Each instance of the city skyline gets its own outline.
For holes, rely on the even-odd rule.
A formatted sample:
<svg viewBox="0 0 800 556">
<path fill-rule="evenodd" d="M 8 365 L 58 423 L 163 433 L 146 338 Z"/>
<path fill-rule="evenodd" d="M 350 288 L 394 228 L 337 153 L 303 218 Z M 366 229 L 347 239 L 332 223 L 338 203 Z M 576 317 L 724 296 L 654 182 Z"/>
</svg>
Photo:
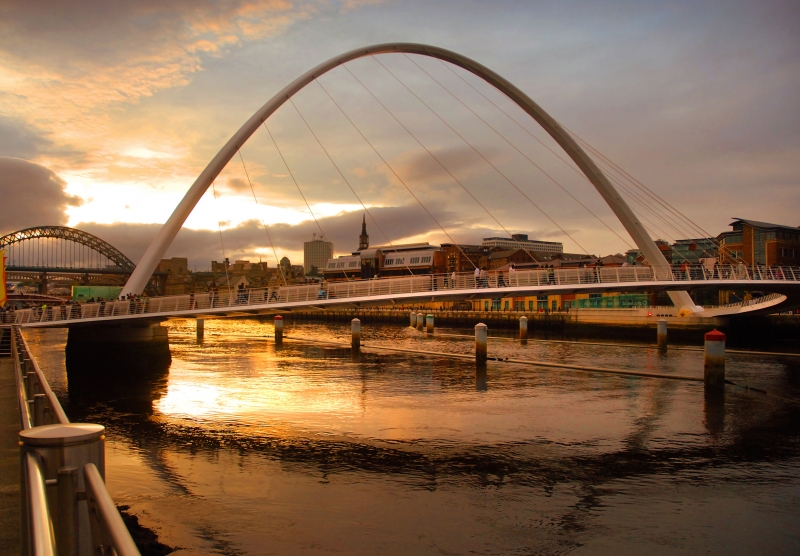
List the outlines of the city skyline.
<svg viewBox="0 0 800 556">
<path fill-rule="evenodd" d="M 788 1 L 749 5 L 671 3 L 655 9 L 610 2 L 613 14 L 572 4 L 507 4 L 496 10 L 475 3 L 440 27 L 420 22 L 420 15 L 450 12 L 448 3 L 398 5 L 392 2 L 305 3 L 239 2 L 222 11 L 203 5 L 102 7 L 92 5 L 7 3 L 2 9 L 2 89 L 6 102 L 0 114 L 0 190 L 14 211 L 3 212 L 3 233 L 33 225 L 68 224 L 101 236 L 136 261 L 186 189 L 224 141 L 275 91 L 334 52 L 391 39 L 434 43 L 470 56 L 508 78 L 567 126 L 716 235 L 736 216 L 796 226 L 798 155 L 797 117 L 791 107 L 798 74 L 797 9 Z M 220 258 L 219 221 L 229 258 L 301 259 L 301 243 L 316 231 L 340 246 L 348 245 L 364 211 L 289 109 L 270 119 L 270 128 L 309 201 L 315 223 L 263 129 L 242 150 L 249 176 L 235 158 L 194 212 L 166 256 L 186 256 L 195 263 Z M 318 88 L 309 87 L 295 102 L 327 139 L 342 138 L 341 148 L 334 153 L 368 208 L 374 243 L 423 241 L 471 243 L 477 238 L 508 235 L 389 125 L 367 129 L 451 237 L 446 237 L 344 124 Z M 454 140 L 435 134 L 427 138 L 510 233 L 528 233 L 536 239 L 564 242 L 566 251 L 580 251 L 564 233 L 598 256 L 627 250 L 625 244 L 540 180 L 524 184 L 566 232 L 536 212 Z M 379 66 L 353 62 L 352 72 L 378 89 L 409 122 L 431 124 L 420 112 L 404 112 L 403 98 L 379 76 Z M 588 185 L 562 175 L 558 179 L 628 241 L 627 235 Z M 388 55 L 384 63 L 434 100 L 442 94 L 421 81 L 409 61 Z M 485 143 L 494 158 L 524 183 L 529 169 L 496 143 Z M 343 73 L 320 80 L 336 99 L 348 98 L 353 89 Z M 479 131 L 476 123 L 438 107 L 469 134 Z M 377 113 L 345 104 L 361 123 Z M 419 62 L 425 71 L 440 71 L 438 65 Z M 264 233 L 262 221 L 269 226 L 270 242 Z M 724 91 L 724 104 L 714 100 Z"/>
</svg>

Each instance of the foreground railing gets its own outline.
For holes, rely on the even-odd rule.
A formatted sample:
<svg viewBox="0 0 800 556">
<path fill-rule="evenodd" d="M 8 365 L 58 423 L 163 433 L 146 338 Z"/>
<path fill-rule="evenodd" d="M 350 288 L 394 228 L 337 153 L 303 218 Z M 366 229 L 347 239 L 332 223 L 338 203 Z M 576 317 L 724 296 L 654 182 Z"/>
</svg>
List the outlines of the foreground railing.
<svg viewBox="0 0 800 556">
<path fill-rule="evenodd" d="M 10 327 L 10 354 L 13 360 L 20 417 L 21 495 L 23 554 L 83 556 L 115 554 L 121 556 L 140 555 L 104 484 L 104 427 L 96 424 L 71 424 L 28 347 L 27 342 L 17 327 Z"/>
<path fill-rule="evenodd" d="M 536 288 L 554 286 L 569 286 L 660 282 L 673 282 L 677 284 L 701 281 L 751 281 L 755 283 L 765 280 L 791 282 L 800 282 L 800 267 L 776 267 L 731 265 L 713 267 L 691 266 L 684 268 L 640 266 L 522 270 L 506 272 L 492 271 L 477 276 L 473 273 L 422 275 L 379 279 L 330 282 L 322 284 L 259 288 L 127 300 L 39 307 L 14 311 L 2 315 L 4 320 L 16 324 L 69 321 L 131 315 L 160 314 L 178 314 L 182 312 L 291 303 L 309 303 L 322 300 L 339 300 L 408 294 L 489 288 Z"/>
</svg>

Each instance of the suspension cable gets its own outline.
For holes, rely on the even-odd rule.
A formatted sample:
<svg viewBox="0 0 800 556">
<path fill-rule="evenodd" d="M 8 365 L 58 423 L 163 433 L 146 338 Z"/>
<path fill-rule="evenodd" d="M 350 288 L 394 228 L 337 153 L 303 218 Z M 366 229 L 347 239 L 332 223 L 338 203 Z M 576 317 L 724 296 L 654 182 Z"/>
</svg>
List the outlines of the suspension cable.
<svg viewBox="0 0 800 556">
<path fill-rule="evenodd" d="M 288 285 L 282 267 L 279 262 L 272 238 L 264 221 L 260 214 L 259 215 L 262 225 L 267 236 L 275 258 L 277 267 L 279 269 L 285 286 Z M 244 169 L 256 206 L 260 206 L 258 202 L 247 170 L 243 158 L 241 151 L 239 147 L 238 153 Z"/>
<path fill-rule="evenodd" d="M 499 227 L 511 235 L 488 210 L 463 184 L 433 153 L 430 149 L 421 142 L 394 114 L 346 65 L 341 65 L 378 103 L 429 155 L 475 202 L 497 223 Z M 536 263 L 541 262 L 536 260 L 530 252 L 525 250 L 526 254 Z"/>
<path fill-rule="evenodd" d="M 459 74 L 447 64 L 440 60 L 438 61 L 449 71 L 487 101 L 508 118 L 508 120 L 514 124 L 527 134 L 552 154 L 574 172 L 582 179 L 590 183 L 590 180 L 576 167 L 540 139 L 518 121 L 510 114 Z M 651 226 L 655 226 L 649 220 L 639 215 L 640 219 L 650 222 Z M 581 139 L 576 135 L 567 129 L 577 140 Z M 656 235 L 651 228 L 649 231 L 651 235 Z M 660 234 L 666 235 L 661 230 Z M 589 144 L 581 140 L 582 143 Z M 702 233 L 708 235 L 706 231 Z"/>
<path fill-rule="evenodd" d="M 411 195 L 420 206 L 426 212 L 452 243 L 472 265 L 475 269 L 477 267 L 461 248 L 458 243 L 455 242 L 452 237 L 408 186 L 405 181 L 401 178 L 388 162 L 361 130 L 346 113 L 337 101 L 331 96 L 329 92 L 319 80 L 315 79 L 316 82 L 342 114 L 382 161 L 384 164 Z"/>
<path fill-rule="evenodd" d="M 446 86 L 418 63 L 410 56 L 404 53 L 404 56 L 440 86 L 444 90 L 488 127 L 499 137 L 515 150 L 557 186 L 568 195 L 630 248 L 633 246 L 621 236 L 595 213 L 578 199 L 560 183 L 527 155 L 523 152 L 510 140 L 476 112 Z M 450 68 L 440 60 L 437 60 L 447 67 Z M 524 197 L 530 201 L 529 197 Z"/>
<path fill-rule="evenodd" d="M 225 251 L 222 232 L 221 223 L 218 219 L 218 226 L 221 245 L 223 257 L 223 264 L 225 269 L 226 281 L 229 291 L 231 286 L 228 271 L 228 266 Z M 217 200 L 217 195 L 215 189 L 215 179 L 212 183 L 212 188 L 213 196 L 216 203 Z"/>
<path fill-rule="evenodd" d="M 323 238 L 326 237 L 317 218 L 310 206 L 310 205 L 305 195 L 302 191 L 295 177 L 273 135 L 267 125 L 266 121 L 264 121 L 263 125 L 274 145 L 290 176 L 307 207 Z M 345 278 L 347 278 L 346 270 L 342 270 Z M 335 259 L 335 253 L 332 249 L 332 255 Z M 323 276 L 324 274 L 324 268 L 323 270 Z"/>
<path fill-rule="evenodd" d="M 306 126 L 326 155 L 338 173 L 359 202 L 362 206 L 364 210 L 370 217 L 373 222 L 389 244 L 391 248 L 395 248 L 388 236 L 379 225 L 377 221 L 363 202 L 361 198 L 356 192 L 341 170 L 322 143 L 294 102 L 292 98 L 288 99 Z M 413 273 L 405 261 L 407 257 L 403 256 L 402 260 L 404 265 L 412 276 Z"/>
<path fill-rule="evenodd" d="M 379 60 L 375 57 L 375 61 L 378 63 L 388 72 L 407 90 L 432 113 L 488 164 L 507 182 L 534 205 L 537 209 L 579 247 L 582 251 L 588 255 L 588 251 L 528 196 L 494 164 L 490 161 L 473 145 L 468 141 L 446 121 L 427 103 L 423 100 L 393 72 L 388 68 Z M 510 236 L 511 234 L 501 225 L 504 231 Z"/>
</svg>

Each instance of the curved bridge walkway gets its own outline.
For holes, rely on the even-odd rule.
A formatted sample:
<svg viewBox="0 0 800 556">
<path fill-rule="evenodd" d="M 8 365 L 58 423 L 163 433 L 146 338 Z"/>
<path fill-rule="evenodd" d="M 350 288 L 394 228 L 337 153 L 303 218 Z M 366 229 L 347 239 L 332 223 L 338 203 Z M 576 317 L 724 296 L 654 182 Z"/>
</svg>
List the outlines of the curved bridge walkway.
<svg viewBox="0 0 800 556">
<path fill-rule="evenodd" d="M 302 308 L 326 308 L 340 306 L 374 306 L 435 301 L 450 301 L 548 294 L 690 290 L 700 288 L 754 291 L 770 294 L 752 301 L 703 310 L 692 316 L 709 317 L 758 312 L 779 312 L 792 308 L 800 294 L 800 267 L 748 267 L 740 266 L 718 266 L 712 271 L 696 267 L 683 271 L 648 266 L 571 269 L 526 270 L 490 273 L 487 278 L 476 278 L 474 274 L 426 275 L 293 286 L 226 291 L 26 309 L 4 315 L 5 322 L 32 327 L 57 327 L 139 321 L 157 321 L 172 318 L 208 318 L 268 314 Z"/>
</svg>

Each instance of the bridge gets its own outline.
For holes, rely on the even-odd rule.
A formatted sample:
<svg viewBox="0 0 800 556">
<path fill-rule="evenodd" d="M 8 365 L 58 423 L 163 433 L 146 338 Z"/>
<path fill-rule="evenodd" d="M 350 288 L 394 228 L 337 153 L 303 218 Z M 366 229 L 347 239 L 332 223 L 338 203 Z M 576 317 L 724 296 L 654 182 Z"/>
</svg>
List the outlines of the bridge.
<svg viewBox="0 0 800 556">
<path fill-rule="evenodd" d="M 719 266 L 713 272 L 698 268 L 683 272 L 644 266 L 571 269 L 523 270 L 506 273 L 495 272 L 481 278 L 467 272 L 454 275 L 427 275 L 330 283 L 325 285 L 303 285 L 192 294 L 18 310 L 5 316 L 7 323 L 28 327 L 57 327 L 100 324 L 162 321 L 171 318 L 210 318 L 265 315 L 305 308 L 361 307 L 411 304 L 415 302 L 448 301 L 545 294 L 586 293 L 610 291 L 623 292 L 683 291 L 706 288 L 757 290 L 768 294 L 751 301 L 704 309 L 698 315 L 709 317 L 776 312 L 800 306 L 800 267 L 767 267 Z"/>
<path fill-rule="evenodd" d="M 62 226 L 37 226 L 13 232 L 0 237 L 0 249 L 5 249 L 7 280 L 30 281 L 39 282 L 39 293 L 46 296 L 50 282 L 61 282 L 69 284 L 79 281 L 84 285 L 124 285 L 137 266 L 127 256 L 110 244 L 98 237 L 78 229 Z M 150 295 L 156 295 L 158 282 L 163 276 L 158 273 L 144 288 Z"/>
<path fill-rule="evenodd" d="M 584 146 L 602 161 L 604 157 L 566 129 L 516 86 L 476 61 L 438 47 L 408 43 L 393 43 L 361 48 L 336 56 L 301 75 L 260 108 L 230 139 L 203 170 L 145 252 L 122 290 L 123 296 L 139 296 L 188 216 L 231 159 L 238 154 L 247 173 L 241 149 L 251 136 L 266 123 L 268 118 L 289 101 L 345 182 L 350 183 L 291 98 L 310 83 L 317 83 L 396 177 L 435 222 L 447 233 L 395 170 L 317 79 L 336 68 L 343 68 L 361 83 L 345 64 L 359 58 L 398 54 L 428 57 L 469 72 L 502 93 L 547 132 L 577 168 L 570 166 L 595 188 L 647 260 L 649 266 L 532 270 L 492 274 L 487 278 L 477 278 L 472 274 L 414 276 L 375 280 L 350 281 L 319 286 L 293 286 L 149 298 L 20 311 L 6 317 L 23 326 L 67 326 L 116 322 L 155 321 L 173 317 L 203 317 L 254 315 L 305 307 L 325 308 L 340 305 L 392 305 L 422 301 L 459 300 L 545 294 L 665 291 L 681 315 L 716 316 L 781 311 L 799 307 L 800 269 L 788 267 L 748 267 L 742 264 L 674 271 L 647 230 L 655 226 L 652 221 L 638 217 L 611 181 L 622 187 L 620 180 L 610 179 Z M 752 302 L 714 308 L 697 307 L 688 292 L 696 288 L 741 289 L 769 294 Z M 367 87 L 363 86 L 463 189 L 463 185 L 435 156 Z M 468 141 L 460 138 L 535 206 L 539 206 Z M 285 167 L 300 190 L 288 163 Z M 665 202 L 653 195 L 654 206 Z M 473 111 L 492 131 L 499 132 Z M 510 145 L 522 153 L 509 139 L 502 137 Z M 269 134 L 279 153 L 278 144 Z M 505 230 L 496 217 L 489 214 Z"/>
</svg>

